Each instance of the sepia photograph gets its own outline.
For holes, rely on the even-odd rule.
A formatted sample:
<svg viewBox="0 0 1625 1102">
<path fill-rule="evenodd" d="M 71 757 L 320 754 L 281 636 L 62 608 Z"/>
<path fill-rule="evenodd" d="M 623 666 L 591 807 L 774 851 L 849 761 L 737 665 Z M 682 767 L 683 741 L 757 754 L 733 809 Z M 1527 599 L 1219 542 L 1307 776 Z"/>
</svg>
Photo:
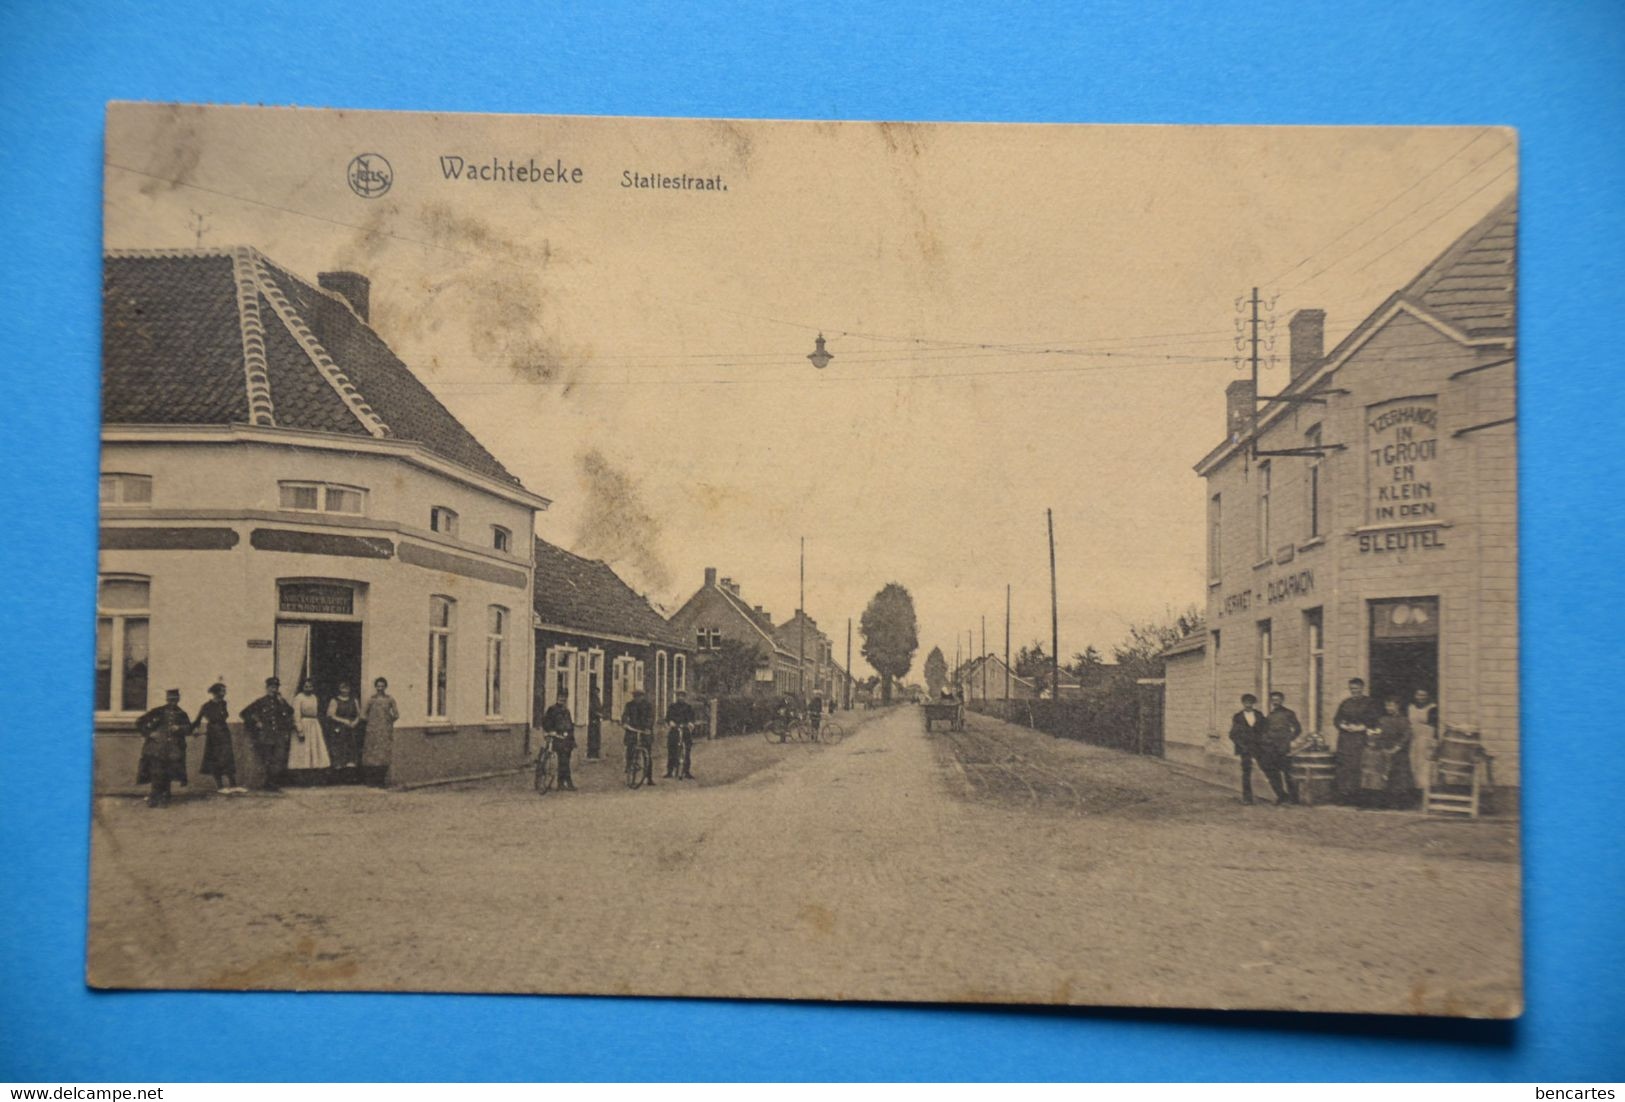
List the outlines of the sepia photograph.
<svg viewBox="0 0 1625 1102">
<path fill-rule="evenodd" d="M 1507 1019 L 1523 1013 L 1518 553 L 1518 133 L 1494 126 L 1189 126 L 777 121 L 470 114 L 117 102 L 105 111 L 98 565 L 92 717 L 88 983 L 95 988 L 509 993 L 1270 1010 Z"/>
</svg>

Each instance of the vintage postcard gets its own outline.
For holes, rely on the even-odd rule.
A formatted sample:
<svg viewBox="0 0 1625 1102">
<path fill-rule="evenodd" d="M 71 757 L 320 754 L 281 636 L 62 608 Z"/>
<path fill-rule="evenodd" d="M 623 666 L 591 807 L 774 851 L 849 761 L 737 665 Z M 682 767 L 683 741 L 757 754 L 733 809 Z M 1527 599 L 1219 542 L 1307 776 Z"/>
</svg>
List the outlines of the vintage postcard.
<svg viewBox="0 0 1625 1102">
<path fill-rule="evenodd" d="M 117 103 L 108 109 L 89 982 L 98 987 L 572 993 L 1197 1007 L 1508 1017 L 1521 1013 L 1516 397 L 1517 141 L 1505 128 L 1118 127 L 522 117 Z"/>
</svg>

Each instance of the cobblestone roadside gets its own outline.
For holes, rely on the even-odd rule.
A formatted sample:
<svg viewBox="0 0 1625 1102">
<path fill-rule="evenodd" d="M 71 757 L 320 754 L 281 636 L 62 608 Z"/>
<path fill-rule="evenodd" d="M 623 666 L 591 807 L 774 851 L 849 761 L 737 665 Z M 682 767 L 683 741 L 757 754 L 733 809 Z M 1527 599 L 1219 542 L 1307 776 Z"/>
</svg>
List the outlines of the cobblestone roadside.
<svg viewBox="0 0 1625 1102">
<path fill-rule="evenodd" d="M 98 803 L 90 972 L 99 984 L 579 992 L 954 1001 L 966 1000 L 1502 1014 L 1518 1007 L 1517 865 L 1505 861 L 1383 852 L 1309 839 L 1208 807 L 1179 810 L 1178 777 L 1107 777 L 1106 769 L 1161 769 L 1089 747 L 1061 747 L 1108 782 L 1152 795 L 1108 809 L 1068 812 L 978 797 L 910 708 L 886 712 L 835 749 L 768 748 L 778 759 L 727 787 L 662 786 L 655 792 L 608 791 L 578 799 L 529 798 L 509 787 L 200 803 L 155 815 L 126 800 Z"/>
</svg>

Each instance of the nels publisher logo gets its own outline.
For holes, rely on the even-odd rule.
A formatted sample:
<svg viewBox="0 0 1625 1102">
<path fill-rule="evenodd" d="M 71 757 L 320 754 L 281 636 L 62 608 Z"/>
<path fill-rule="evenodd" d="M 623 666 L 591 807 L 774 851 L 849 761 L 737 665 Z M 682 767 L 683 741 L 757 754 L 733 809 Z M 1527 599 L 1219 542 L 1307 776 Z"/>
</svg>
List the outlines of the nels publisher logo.
<svg viewBox="0 0 1625 1102">
<path fill-rule="evenodd" d="M 363 153 L 352 159 L 347 170 L 347 177 L 350 188 L 360 197 L 370 199 L 381 197 L 390 190 L 393 180 L 393 170 L 387 159 L 377 153 Z"/>
</svg>

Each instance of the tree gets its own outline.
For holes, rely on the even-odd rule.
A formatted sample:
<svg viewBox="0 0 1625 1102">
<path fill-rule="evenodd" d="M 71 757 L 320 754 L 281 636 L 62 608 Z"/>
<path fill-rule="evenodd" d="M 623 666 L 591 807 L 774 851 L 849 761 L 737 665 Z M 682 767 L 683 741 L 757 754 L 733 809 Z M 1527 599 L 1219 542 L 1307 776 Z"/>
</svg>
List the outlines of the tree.
<svg viewBox="0 0 1625 1102">
<path fill-rule="evenodd" d="M 1101 679 L 1106 663 L 1096 646 L 1090 645 L 1081 653 L 1074 655 L 1072 663 L 1064 668 L 1078 679 L 1080 685 L 1088 686 Z"/>
<path fill-rule="evenodd" d="M 872 598 L 861 619 L 860 630 L 863 637 L 862 655 L 882 677 L 882 700 L 888 704 L 891 699 L 892 683 L 907 675 L 918 646 L 916 617 L 913 600 L 908 590 L 899 583 L 888 583 Z"/>
<path fill-rule="evenodd" d="M 1028 680 L 1041 675 L 1047 676 L 1051 669 L 1051 660 L 1041 641 L 1036 641 L 1029 645 L 1023 646 L 1018 650 L 1015 662 L 1015 674 Z"/>
<path fill-rule="evenodd" d="M 923 671 L 927 686 L 928 695 L 933 699 L 938 698 L 948 679 L 947 663 L 940 647 L 933 647 L 924 664 Z"/>
<path fill-rule="evenodd" d="M 1169 609 L 1162 619 L 1131 625 L 1128 637 L 1113 649 L 1113 656 L 1118 665 L 1119 676 L 1130 680 L 1163 677 L 1164 663 L 1159 656 L 1168 646 L 1203 627 L 1205 620 L 1202 611 L 1193 604 L 1177 615 Z"/>
<path fill-rule="evenodd" d="M 699 691 L 706 696 L 741 696 L 749 690 L 761 661 L 760 653 L 753 647 L 736 639 L 723 638 L 719 649 L 704 654 L 695 662 L 695 674 Z"/>
</svg>

